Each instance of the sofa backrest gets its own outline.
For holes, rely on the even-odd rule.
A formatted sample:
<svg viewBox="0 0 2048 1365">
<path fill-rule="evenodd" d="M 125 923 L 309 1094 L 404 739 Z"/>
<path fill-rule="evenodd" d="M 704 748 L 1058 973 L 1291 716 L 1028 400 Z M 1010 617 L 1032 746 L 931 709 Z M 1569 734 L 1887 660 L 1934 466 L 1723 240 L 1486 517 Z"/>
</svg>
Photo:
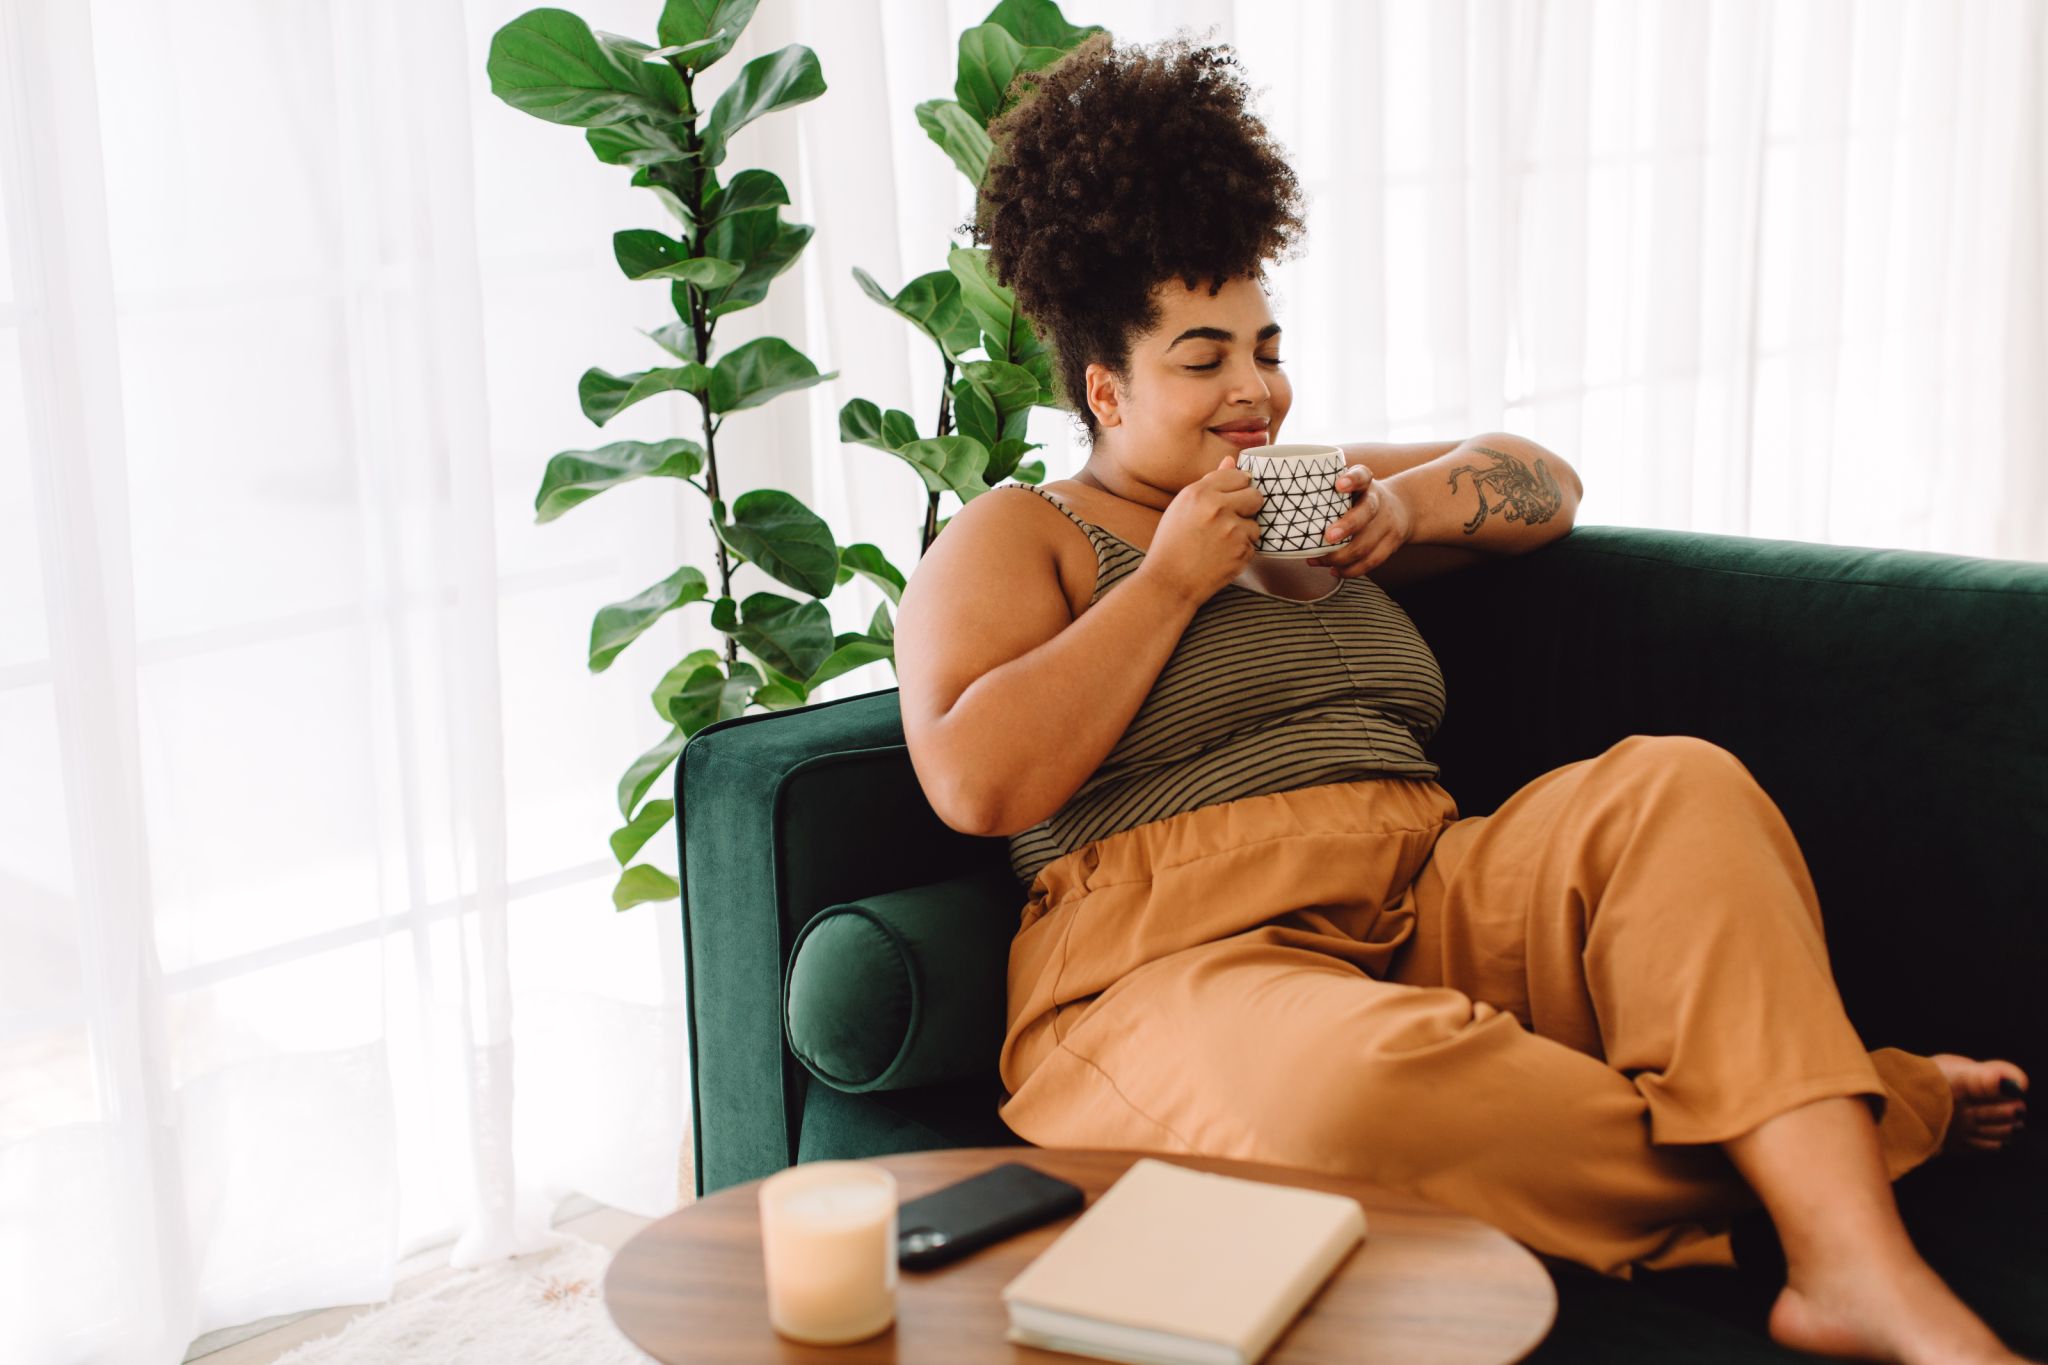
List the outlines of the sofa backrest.
<svg viewBox="0 0 2048 1365">
<path fill-rule="evenodd" d="M 1868 1045 L 2012 1055 L 2042 1037 L 2031 997 L 2048 965 L 2048 939 L 2035 924 L 2048 871 L 2048 564 L 1587 525 L 1542 551 L 1415 585 L 1401 600 L 1443 665 L 1449 695 L 1445 725 L 1429 749 L 1465 815 L 1489 812 L 1530 777 L 1636 734 L 1697 734 L 1735 753 L 1779 806 L 1800 843 L 1819 892 L 1833 967 L 1849 1013 Z"/>
<path fill-rule="evenodd" d="M 2048 565 L 1588 525 L 1546 548 L 1415 584 L 1397 595 L 1441 661 L 1449 697 L 1445 723 L 1428 748 L 1464 815 L 1486 814 L 1529 779 L 1634 734 L 1697 734 L 1733 751 L 1778 803 L 1799 840 L 1819 889 L 1836 976 L 1865 1044 L 2010 1056 L 2032 1070 L 2033 1000 L 2048 954 L 2031 918 L 2041 909 L 2048 807 Z M 789 946 L 810 916 L 839 901 L 1005 866 L 1003 841 L 962 836 L 939 822 L 915 782 L 892 689 L 788 711 L 749 714 L 704 728 L 686 745 L 676 771 L 700 1190 L 779 1170 L 793 1159 L 808 1077 L 783 1043 L 778 994 Z"/>
</svg>

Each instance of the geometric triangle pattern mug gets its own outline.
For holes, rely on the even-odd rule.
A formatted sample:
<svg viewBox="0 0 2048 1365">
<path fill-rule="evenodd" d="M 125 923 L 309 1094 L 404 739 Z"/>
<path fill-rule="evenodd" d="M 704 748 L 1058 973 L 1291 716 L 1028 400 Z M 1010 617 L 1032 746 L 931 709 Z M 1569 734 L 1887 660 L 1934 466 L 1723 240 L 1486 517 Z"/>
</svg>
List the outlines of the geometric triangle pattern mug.
<svg viewBox="0 0 2048 1365">
<path fill-rule="evenodd" d="M 1329 525 L 1352 508 L 1352 496 L 1334 487 L 1334 479 L 1346 466 L 1344 452 L 1334 445 L 1299 443 L 1258 448 L 1238 455 L 1237 465 L 1261 491 L 1264 501 L 1256 517 L 1261 530 L 1258 554 L 1302 559 L 1334 549 L 1343 542 L 1326 542 L 1323 537 Z"/>
</svg>

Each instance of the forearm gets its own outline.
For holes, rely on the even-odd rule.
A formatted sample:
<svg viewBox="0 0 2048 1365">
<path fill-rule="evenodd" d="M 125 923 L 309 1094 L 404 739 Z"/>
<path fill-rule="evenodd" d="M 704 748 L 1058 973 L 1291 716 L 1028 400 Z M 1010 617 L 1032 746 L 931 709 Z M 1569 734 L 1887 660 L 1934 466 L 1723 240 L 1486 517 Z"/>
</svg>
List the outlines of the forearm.
<svg viewBox="0 0 2048 1365">
<path fill-rule="evenodd" d="M 1402 497 L 1415 516 L 1409 543 L 1458 545 L 1500 554 L 1522 554 L 1565 535 L 1571 527 L 1583 488 L 1575 470 L 1554 453 L 1526 438 L 1495 432 L 1469 438 L 1441 456 L 1380 480 L 1382 486 Z"/>
<path fill-rule="evenodd" d="M 1049 641 L 980 677 L 963 692 L 936 727 L 940 751 L 954 756 L 947 768 L 961 773 L 963 805 L 975 812 L 969 832 L 1001 838 L 1035 825 L 1055 812 L 1096 771 L 1129 726 L 1193 616 L 1197 605 L 1138 569 Z"/>
</svg>

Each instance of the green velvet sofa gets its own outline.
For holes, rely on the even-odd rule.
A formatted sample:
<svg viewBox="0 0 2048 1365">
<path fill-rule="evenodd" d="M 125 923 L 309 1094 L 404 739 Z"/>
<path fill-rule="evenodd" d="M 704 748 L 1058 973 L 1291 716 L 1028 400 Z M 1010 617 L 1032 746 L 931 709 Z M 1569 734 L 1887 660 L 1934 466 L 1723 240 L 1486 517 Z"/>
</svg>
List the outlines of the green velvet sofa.
<svg viewBox="0 0 2048 1365">
<path fill-rule="evenodd" d="M 1833 962 L 1848 1010 L 1868 1045 L 2013 1057 L 2036 1079 L 2048 1078 L 2048 924 L 2048 590 L 2048 564 L 1587 525 L 1542 550 L 1415 583 L 1397 595 L 1439 657 L 1450 693 L 1447 718 L 1429 749 L 1465 815 L 1488 812 L 1528 779 L 1636 733 L 1704 736 L 1736 754 L 1778 803 L 1800 840 L 1819 889 Z M 1007 876 L 1003 842 L 949 831 L 925 802 L 905 750 L 894 690 L 719 722 L 692 736 L 677 767 L 698 1194 L 763 1176 L 798 1161 L 1019 1141 L 996 1116 L 1005 950 L 1023 899 Z M 1920 1250 L 2017 1351 L 2048 1357 L 2048 1166 L 2032 1135 L 2002 1154 L 1939 1158 L 1901 1179 L 1895 1190 Z M 1561 1312 L 1534 1360 L 1700 1362 L 1812 1359 L 1769 1343 L 1762 1322 L 1776 1288 L 1768 1220 L 1755 1214 L 1738 1234 L 1744 1267 L 1609 1279 L 1556 1263 Z"/>
</svg>

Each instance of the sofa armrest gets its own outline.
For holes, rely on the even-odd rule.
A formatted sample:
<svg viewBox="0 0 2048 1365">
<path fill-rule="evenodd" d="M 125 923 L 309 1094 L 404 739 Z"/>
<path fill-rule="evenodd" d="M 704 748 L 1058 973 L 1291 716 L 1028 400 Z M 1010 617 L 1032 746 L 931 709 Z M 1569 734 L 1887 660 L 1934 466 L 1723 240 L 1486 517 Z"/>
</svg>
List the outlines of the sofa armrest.
<svg viewBox="0 0 2048 1365">
<path fill-rule="evenodd" d="M 816 1079 L 847 1094 L 911 1089 L 986 1076 L 999 1051 L 1006 1023 L 1004 993 L 991 987 L 1005 980 L 1010 943 L 1018 928 L 1020 898 L 1011 875 L 980 874 L 872 896 L 822 910 L 802 929 L 793 948 L 785 982 L 784 1018 L 790 1050 Z"/>
<path fill-rule="evenodd" d="M 786 711 L 752 713 L 708 726 L 694 734 L 678 759 L 676 783 L 689 1018 L 697 1192 L 701 1194 L 783 1170 L 795 1158 L 804 1098 L 812 1079 L 785 1046 L 781 1006 L 784 969 L 797 933 L 819 910 L 863 897 L 971 874 L 1008 876 L 1006 842 L 962 835 L 942 824 L 924 797 L 906 752 L 894 688 Z"/>
</svg>

